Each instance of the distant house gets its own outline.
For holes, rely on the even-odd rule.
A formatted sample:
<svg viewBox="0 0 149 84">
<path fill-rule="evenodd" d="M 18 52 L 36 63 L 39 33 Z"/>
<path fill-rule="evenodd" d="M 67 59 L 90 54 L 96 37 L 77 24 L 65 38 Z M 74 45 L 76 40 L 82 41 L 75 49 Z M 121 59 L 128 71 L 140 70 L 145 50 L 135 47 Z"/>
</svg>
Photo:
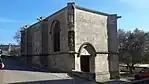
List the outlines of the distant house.
<svg viewBox="0 0 149 84">
<path fill-rule="evenodd" d="M 12 50 L 20 48 L 20 46 L 18 45 L 11 44 L 5 45 L 1 44 L 0 47 L 0 48 L 2 51 L 2 55 L 8 55 L 8 53 Z"/>
</svg>

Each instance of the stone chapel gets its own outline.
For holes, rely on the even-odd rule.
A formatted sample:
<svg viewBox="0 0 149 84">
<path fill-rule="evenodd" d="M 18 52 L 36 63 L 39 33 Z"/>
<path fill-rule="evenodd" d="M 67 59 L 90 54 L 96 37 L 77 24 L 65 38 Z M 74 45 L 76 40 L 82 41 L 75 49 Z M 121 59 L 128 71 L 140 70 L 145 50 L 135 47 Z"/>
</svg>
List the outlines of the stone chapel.
<svg viewBox="0 0 149 84">
<path fill-rule="evenodd" d="M 121 17 L 116 15 L 118 14 L 110 14 L 93 10 L 85 8 L 79 6 L 74 3 L 67 3 L 67 6 L 58 11 L 51 15 L 45 18 L 40 18 L 40 21 L 21 30 L 21 55 L 25 57 L 25 61 L 26 65 L 31 66 L 35 65 L 38 66 L 45 67 L 50 70 L 58 71 L 62 71 L 69 72 L 74 70 L 77 71 L 84 72 L 95 73 L 96 77 L 96 79 L 107 78 L 114 78 L 119 77 L 119 67 L 118 54 L 117 56 L 118 50 L 117 29 L 117 20 Z"/>
</svg>

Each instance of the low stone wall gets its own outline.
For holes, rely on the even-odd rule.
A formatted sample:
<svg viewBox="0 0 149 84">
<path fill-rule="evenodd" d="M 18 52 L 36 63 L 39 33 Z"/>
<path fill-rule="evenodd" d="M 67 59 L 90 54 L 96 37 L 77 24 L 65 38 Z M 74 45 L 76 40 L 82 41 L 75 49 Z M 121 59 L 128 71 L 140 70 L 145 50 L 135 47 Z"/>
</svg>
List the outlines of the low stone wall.
<svg viewBox="0 0 149 84">
<path fill-rule="evenodd" d="M 147 79 L 137 80 L 133 81 L 128 84 L 149 84 L 149 78 L 145 78 Z"/>
</svg>

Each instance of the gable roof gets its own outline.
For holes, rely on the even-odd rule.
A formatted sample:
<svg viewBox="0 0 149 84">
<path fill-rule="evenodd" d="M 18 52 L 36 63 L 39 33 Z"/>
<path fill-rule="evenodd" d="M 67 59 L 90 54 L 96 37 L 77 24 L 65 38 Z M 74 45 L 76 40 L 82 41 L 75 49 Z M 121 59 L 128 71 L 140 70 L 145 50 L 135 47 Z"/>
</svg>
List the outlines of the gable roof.
<svg viewBox="0 0 149 84">
<path fill-rule="evenodd" d="M 44 21 L 56 14 L 64 9 L 68 7 L 68 5 L 71 5 L 75 8 L 78 9 L 90 12 L 98 14 L 107 16 L 112 15 L 117 15 L 115 14 L 111 14 L 98 11 L 90 9 L 76 5 L 74 2 L 69 2 L 68 4 L 67 2 L 67 6 L 63 8 L 52 14 L 46 17 L 43 21 Z M 29 26 L 27 29 L 30 28 L 32 28 L 34 25 L 39 24 L 42 22 L 40 21 L 38 22 L 37 22 Z M 121 16 L 117 16 L 117 18 L 121 18 Z"/>
</svg>

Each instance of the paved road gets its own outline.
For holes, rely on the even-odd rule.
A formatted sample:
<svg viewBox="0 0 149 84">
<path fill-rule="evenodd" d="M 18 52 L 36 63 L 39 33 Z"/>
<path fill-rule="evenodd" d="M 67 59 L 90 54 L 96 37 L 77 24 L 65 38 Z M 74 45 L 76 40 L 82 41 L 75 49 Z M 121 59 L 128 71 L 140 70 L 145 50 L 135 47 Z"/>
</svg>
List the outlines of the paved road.
<svg viewBox="0 0 149 84">
<path fill-rule="evenodd" d="M 7 83 L 11 84 L 15 83 L 16 84 L 22 84 L 21 82 L 26 82 L 24 83 L 23 84 L 96 84 L 88 81 L 87 81 L 79 79 L 74 79 L 66 75 L 68 74 L 64 73 L 49 73 L 39 72 L 35 72 L 33 69 L 18 65 L 16 62 L 16 61 L 8 59 L 3 59 L 4 63 L 6 64 L 6 68 L 4 70 L 0 70 L 0 84 L 9 84 Z"/>
</svg>

